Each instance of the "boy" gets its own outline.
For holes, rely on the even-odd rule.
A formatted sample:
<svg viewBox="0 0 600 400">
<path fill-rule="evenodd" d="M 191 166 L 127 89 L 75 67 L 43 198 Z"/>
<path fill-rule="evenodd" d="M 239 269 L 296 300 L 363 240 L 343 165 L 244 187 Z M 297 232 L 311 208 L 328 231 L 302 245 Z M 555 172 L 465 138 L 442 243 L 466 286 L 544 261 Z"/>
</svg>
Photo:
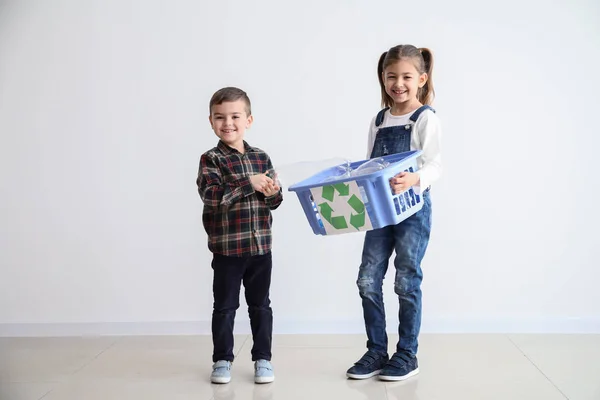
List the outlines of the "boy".
<svg viewBox="0 0 600 400">
<path fill-rule="evenodd" d="M 210 100 L 210 125 L 219 139 L 218 145 L 202 155 L 197 183 L 200 196 L 204 204 L 203 224 L 208 236 L 208 245 L 212 255 L 214 305 L 212 318 L 213 356 L 214 363 L 211 378 L 212 383 L 229 383 L 231 379 L 230 371 L 233 360 L 233 329 L 236 310 L 239 306 L 240 285 L 244 284 L 254 344 L 251 352 L 255 367 L 255 383 L 268 383 L 275 380 L 271 364 L 272 324 L 272 313 L 269 296 L 272 264 L 271 251 L 271 211 L 277 208 L 283 200 L 280 188 L 266 173 L 273 168 L 270 158 L 264 151 L 250 146 L 244 140 L 244 134 L 253 122 L 250 100 L 243 90 L 228 86 L 216 92 Z"/>
</svg>

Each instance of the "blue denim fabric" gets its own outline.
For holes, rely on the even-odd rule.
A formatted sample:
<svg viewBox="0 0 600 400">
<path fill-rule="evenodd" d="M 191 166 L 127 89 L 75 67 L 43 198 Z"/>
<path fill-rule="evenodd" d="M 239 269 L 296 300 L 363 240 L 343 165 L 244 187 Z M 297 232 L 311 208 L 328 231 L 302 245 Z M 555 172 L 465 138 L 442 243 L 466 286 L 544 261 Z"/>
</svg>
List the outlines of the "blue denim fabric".
<svg viewBox="0 0 600 400">
<path fill-rule="evenodd" d="M 362 303 L 367 336 L 367 346 L 369 350 L 382 354 L 387 354 L 388 338 L 386 332 L 386 322 L 382 288 L 383 280 L 387 271 L 390 257 L 395 250 L 394 264 L 396 271 L 394 288 L 399 300 L 399 340 L 397 344 L 396 352 L 416 357 L 421 321 L 421 284 L 423 276 L 421 265 L 429 240 L 431 224 L 431 200 L 429 190 L 423 192 L 423 208 L 414 215 L 396 225 L 370 231 L 366 233 L 361 263 L 357 283 Z M 410 140 L 413 124 L 383 128 L 378 131 L 371 158 L 410 151 Z M 420 113 L 430 107 L 424 106 L 413 114 L 413 123 Z"/>
</svg>

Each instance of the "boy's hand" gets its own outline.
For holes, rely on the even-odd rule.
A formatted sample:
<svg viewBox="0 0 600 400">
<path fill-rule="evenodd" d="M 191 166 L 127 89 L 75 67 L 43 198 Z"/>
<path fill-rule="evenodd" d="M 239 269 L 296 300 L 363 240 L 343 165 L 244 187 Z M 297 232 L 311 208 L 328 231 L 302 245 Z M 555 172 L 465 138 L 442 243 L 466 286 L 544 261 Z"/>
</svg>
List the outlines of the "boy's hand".
<svg viewBox="0 0 600 400">
<path fill-rule="evenodd" d="M 269 186 L 273 187 L 273 180 L 264 174 L 258 174 L 250 177 L 250 181 L 255 191 L 257 191 L 263 193 Z"/>
<path fill-rule="evenodd" d="M 414 186 L 419 184 L 420 180 L 419 175 L 415 173 L 405 172 L 401 172 L 394 177 L 390 179 L 390 185 L 392 189 L 394 194 L 398 194 Z"/>
<path fill-rule="evenodd" d="M 274 196 L 275 195 L 279 192 L 280 188 L 277 184 L 271 184 L 267 186 L 267 187 L 263 192 L 266 197 Z"/>
</svg>

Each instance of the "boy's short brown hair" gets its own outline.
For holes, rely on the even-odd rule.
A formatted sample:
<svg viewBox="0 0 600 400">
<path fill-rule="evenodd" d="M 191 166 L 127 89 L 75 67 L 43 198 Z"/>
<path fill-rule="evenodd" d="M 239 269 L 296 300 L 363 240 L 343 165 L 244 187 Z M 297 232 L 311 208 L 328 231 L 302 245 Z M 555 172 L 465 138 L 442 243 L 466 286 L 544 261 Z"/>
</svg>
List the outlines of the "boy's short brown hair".
<svg viewBox="0 0 600 400">
<path fill-rule="evenodd" d="M 250 100 L 246 92 L 238 88 L 234 87 L 226 87 L 221 89 L 214 93 L 210 101 L 209 106 L 209 111 L 212 115 L 212 109 L 214 105 L 218 105 L 227 102 L 234 102 L 239 100 L 243 100 L 246 105 L 246 113 L 249 117 L 251 114 L 251 105 Z"/>
</svg>

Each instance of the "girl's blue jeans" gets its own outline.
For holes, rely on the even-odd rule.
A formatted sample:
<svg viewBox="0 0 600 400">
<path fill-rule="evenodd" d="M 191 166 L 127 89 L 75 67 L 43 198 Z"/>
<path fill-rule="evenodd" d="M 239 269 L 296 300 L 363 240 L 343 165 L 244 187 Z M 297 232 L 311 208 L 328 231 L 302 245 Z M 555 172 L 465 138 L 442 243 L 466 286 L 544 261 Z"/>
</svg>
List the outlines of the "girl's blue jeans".
<svg viewBox="0 0 600 400">
<path fill-rule="evenodd" d="M 431 202 L 429 190 L 423 193 L 423 208 L 413 216 L 396 225 L 370 231 L 366 234 L 357 284 L 362 302 L 366 331 L 368 339 L 367 344 L 368 349 L 381 354 L 387 354 L 388 342 L 382 288 L 383 280 L 388 268 L 388 261 L 395 250 L 394 266 L 396 270 L 394 288 L 399 300 L 399 324 L 398 328 L 399 338 L 396 351 L 412 356 L 416 356 L 421 322 L 422 301 L 421 284 L 423 276 L 421 263 L 429 241 L 431 225 Z"/>
</svg>

